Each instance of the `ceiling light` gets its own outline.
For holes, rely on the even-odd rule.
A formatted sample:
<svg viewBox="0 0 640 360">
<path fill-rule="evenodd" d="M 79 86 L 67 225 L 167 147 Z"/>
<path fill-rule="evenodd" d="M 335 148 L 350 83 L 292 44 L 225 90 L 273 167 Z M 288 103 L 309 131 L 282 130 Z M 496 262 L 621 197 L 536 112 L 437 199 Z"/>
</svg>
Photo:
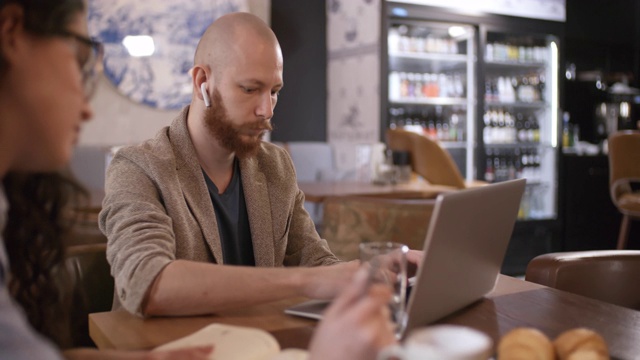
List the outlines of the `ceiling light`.
<svg viewBox="0 0 640 360">
<path fill-rule="evenodd" d="M 123 40 L 123 44 L 131 56 L 136 57 L 145 57 L 153 55 L 155 51 L 155 47 L 153 39 L 151 36 L 143 35 L 139 35 L 137 36 L 126 36 Z"/>
</svg>

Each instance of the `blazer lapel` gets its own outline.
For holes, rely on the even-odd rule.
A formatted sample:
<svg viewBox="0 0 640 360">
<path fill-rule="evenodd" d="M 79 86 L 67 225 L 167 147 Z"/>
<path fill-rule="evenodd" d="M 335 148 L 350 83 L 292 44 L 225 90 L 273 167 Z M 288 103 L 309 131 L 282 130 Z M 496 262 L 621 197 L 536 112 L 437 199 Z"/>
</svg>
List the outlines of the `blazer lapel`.
<svg viewBox="0 0 640 360">
<path fill-rule="evenodd" d="M 256 158 L 240 159 L 241 178 L 245 197 L 246 205 L 250 226 L 256 266 L 274 266 L 275 253 L 271 213 L 271 206 L 268 193 L 267 183 L 264 173 L 259 170 Z"/>
<path fill-rule="evenodd" d="M 189 107 L 187 106 L 182 112 L 179 118 L 174 121 L 170 128 L 170 138 L 175 156 L 176 162 L 176 170 L 183 194 L 188 207 L 199 224 L 203 234 L 216 263 L 223 264 L 223 256 L 218 227 L 215 215 L 209 194 L 195 150 L 187 129 L 186 120 Z"/>
</svg>

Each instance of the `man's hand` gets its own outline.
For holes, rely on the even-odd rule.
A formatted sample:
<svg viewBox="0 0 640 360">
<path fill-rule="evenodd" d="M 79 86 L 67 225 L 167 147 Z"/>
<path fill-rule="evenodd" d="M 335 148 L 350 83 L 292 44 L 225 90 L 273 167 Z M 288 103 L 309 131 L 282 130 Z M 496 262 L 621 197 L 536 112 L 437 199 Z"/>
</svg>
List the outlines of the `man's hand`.
<svg viewBox="0 0 640 360">
<path fill-rule="evenodd" d="M 301 276 L 300 278 L 302 291 L 301 295 L 307 297 L 315 299 L 331 299 L 335 297 L 346 287 L 351 284 L 354 275 L 358 269 L 360 264 L 359 259 L 348 262 L 335 265 L 309 268 L 299 268 Z M 418 267 L 422 261 L 423 257 L 423 251 L 414 250 L 410 250 L 407 254 L 407 276 L 412 277 L 416 275 Z"/>
<path fill-rule="evenodd" d="M 417 269 L 421 264 L 423 260 L 424 252 L 420 250 L 410 250 L 407 254 L 407 277 L 413 277 L 417 275 Z"/>
<path fill-rule="evenodd" d="M 345 287 L 351 283 L 353 277 L 359 266 L 359 261 L 356 260 L 335 265 L 307 268 L 296 268 L 300 271 L 301 279 L 300 277 L 301 284 L 302 296 L 317 299 L 331 299 L 337 296 Z"/>
</svg>

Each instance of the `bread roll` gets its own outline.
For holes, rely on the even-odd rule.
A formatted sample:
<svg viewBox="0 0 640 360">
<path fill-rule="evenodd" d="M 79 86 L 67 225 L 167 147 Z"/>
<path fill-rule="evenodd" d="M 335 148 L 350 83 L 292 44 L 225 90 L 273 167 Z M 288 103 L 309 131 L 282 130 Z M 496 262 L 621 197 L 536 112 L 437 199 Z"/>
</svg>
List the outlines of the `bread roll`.
<svg viewBox="0 0 640 360">
<path fill-rule="evenodd" d="M 500 341 L 498 347 L 498 360 L 555 360 L 555 355 L 553 345 L 546 335 L 534 328 L 516 328 L 504 335 Z"/>
<path fill-rule="evenodd" d="M 607 360 L 610 358 L 605 340 L 597 333 L 591 330 L 584 328 L 577 328 L 563 332 L 554 340 L 554 346 L 559 360 Z"/>
</svg>

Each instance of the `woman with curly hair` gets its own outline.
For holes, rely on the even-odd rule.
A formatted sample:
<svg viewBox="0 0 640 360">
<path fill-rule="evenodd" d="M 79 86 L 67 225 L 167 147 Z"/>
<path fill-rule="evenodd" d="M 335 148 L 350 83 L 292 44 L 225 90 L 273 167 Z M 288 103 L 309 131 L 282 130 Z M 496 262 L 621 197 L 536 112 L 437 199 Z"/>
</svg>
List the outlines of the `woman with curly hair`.
<svg viewBox="0 0 640 360">
<path fill-rule="evenodd" d="M 0 359 L 57 359 L 64 358 L 117 359 L 207 359 L 212 351 L 211 347 L 176 350 L 168 352 L 143 352 L 99 351 L 95 349 L 69 349 L 71 342 L 69 319 L 69 289 L 64 280 L 64 240 L 71 228 L 72 213 L 83 193 L 82 188 L 60 171 L 68 163 L 82 124 L 93 116 L 89 101 L 93 93 L 101 65 L 102 46 L 87 36 L 86 10 L 84 0 L 0 0 Z M 373 359 L 378 348 L 395 341 L 390 326 L 386 304 L 391 295 L 388 289 L 372 286 L 368 289 L 366 272 L 361 270 L 350 288 L 338 297 L 326 316 L 311 344 L 310 359 Z"/>
<path fill-rule="evenodd" d="M 82 124 L 93 116 L 89 101 L 94 89 L 101 64 L 102 46 L 87 36 L 86 12 L 84 0 L 0 0 L 0 180 L 0 318 L 0 359 L 61 359 L 60 348 L 67 349 L 71 343 L 69 321 L 70 301 L 64 279 L 64 239 L 70 229 L 69 209 L 82 193 L 81 188 L 58 171 L 68 163 Z M 69 358 L 183 358 L 206 359 L 212 348 L 198 348 L 169 353 L 99 351 L 91 349 L 68 350 L 63 354 Z"/>
</svg>

